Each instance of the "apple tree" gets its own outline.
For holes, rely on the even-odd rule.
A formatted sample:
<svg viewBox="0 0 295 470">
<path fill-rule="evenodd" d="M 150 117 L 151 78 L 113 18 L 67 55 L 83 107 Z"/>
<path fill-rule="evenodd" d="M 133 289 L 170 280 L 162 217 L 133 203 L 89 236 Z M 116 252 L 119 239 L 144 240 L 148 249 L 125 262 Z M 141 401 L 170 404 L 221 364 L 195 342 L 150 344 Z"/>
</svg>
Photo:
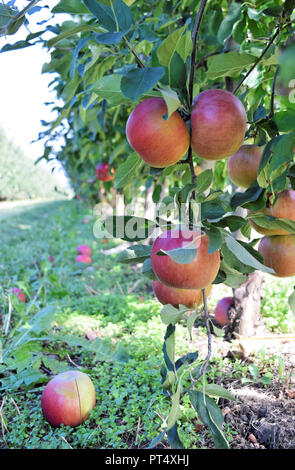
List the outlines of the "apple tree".
<svg viewBox="0 0 295 470">
<path fill-rule="evenodd" d="M 98 233 L 117 237 L 131 244 L 117 259 L 122 263 L 142 263 L 142 271 L 151 281 L 156 296 L 163 305 L 161 316 L 165 330 L 163 346 L 162 385 L 171 406 L 164 431 L 150 444 L 152 448 L 167 435 L 171 448 L 183 448 L 178 431 L 182 401 L 188 397 L 199 418 L 211 430 L 216 448 L 229 448 L 222 428 L 223 416 L 212 396 L 230 397 L 227 391 L 205 381 L 211 355 L 212 333 L 221 334 L 209 317 L 207 299 L 212 284 L 222 283 L 233 288 L 235 294 L 226 330 L 229 335 L 241 321 L 252 278 L 259 272 L 285 277 L 295 275 L 295 167 L 294 163 L 295 131 L 294 0 L 240 2 L 208 0 L 161 1 L 124 0 L 62 0 L 52 11 L 58 17 L 58 13 L 70 13 L 71 19 L 50 29 L 54 36 L 44 44 L 51 49 L 51 62 L 44 65 L 43 72 L 55 74 L 52 82 L 63 105 L 54 106 L 58 116 L 54 122 L 44 123 L 46 130 L 38 137 L 48 139 L 43 158 L 50 159 L 53 155 L 61 161 L 75 185 L 89 185 L 89 175 L 94 173 L 96 163 L 108 163 L 116 168 L 115 179 L 108 183 L 123 192 L 125 200 L 136 206 L 136 199 L 150 190 L 155 208 L 154 218 L 139 214 L 110 215 L 100 222 Z M 206 357 L 201 359 L 197 350 L 177 358 L 176 346 L 177 324 L 186 322 L 190 338 L 196 319 L 201 319 L 207 331 L 208 349 Z M 58 152 L 54 152 L 54 143 L 63 137 L 64 143 Z M 252 226 L 261 237 L 253 238 Z M 289 303 L 294 306 L 294 294 Z"/>
</svg>

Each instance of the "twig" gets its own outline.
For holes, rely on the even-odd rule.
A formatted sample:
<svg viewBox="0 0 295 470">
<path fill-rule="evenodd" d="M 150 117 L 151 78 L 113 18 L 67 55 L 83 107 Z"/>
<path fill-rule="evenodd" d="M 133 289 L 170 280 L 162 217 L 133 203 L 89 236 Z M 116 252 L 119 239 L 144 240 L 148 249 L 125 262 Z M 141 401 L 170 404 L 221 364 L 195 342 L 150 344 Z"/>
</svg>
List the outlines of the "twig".
<svg viewBox="0 0 295 470">
<path fill-rule="evenodd" d="M 275 33 L 270 40 L 265 48 L 262 53 L 255 62 L 251 68 L 247 73 L 240 81 L 236 87 L 233 92 L 233 94 L 236 94 L 239 89 L 244 82 L 249 76 L 259 63 L 265 55 L 281 31 L 282 31 L 283 27 L 281 24 L 277 29 Z"/>
<path fill-rule="evenodd" d="M 190 69 L 189 86 L 189 90 L 190 106 L 192 105 L 193 99 L 193 93 L 194 77 L 196 66 L 197 41 L 199 31 L 204 12 L 207 2 L 207 0 L 202 0 L 197 15 L 192 34 L 193 49 L 192 49 Z"/>
<path fill-rule="evenodd" d="M 278 76 L 279 70 L 279 65 L 278 65 L 275 72 L 272 84 L 271 98 L 270 111 L 268 118 L 271 119 L 274 117 L 274 101 L 275 93 L 276 81 Z"/>
<path fill-rule="evenodd" d="M 141 68 L 145 68 L 145 66 L 130 43 L 124 35 L 123 38 L 126 45 L 135 58 L 136 61 L 138 66 Z"/>
<path fill-rule="evenodd" d="M 210 329 L 209 318 L 209 314 L 207 304 L 207 299 L 205 289 L 202 289 L 203 298 L 204 312 L 205 322 L 207 334 L 208 342 L 208 348 L 206 357 L 204 360 L 203 365 L 198 375 L 197 376 L 187 388 L 183 391 L 182 395 L 183 395 L 188 392 L 191 388 L 193 388 L 198 381 L 205 373 L 208 367 L 211 355 L 212 345 L 212 337 Z"/>
</svg>

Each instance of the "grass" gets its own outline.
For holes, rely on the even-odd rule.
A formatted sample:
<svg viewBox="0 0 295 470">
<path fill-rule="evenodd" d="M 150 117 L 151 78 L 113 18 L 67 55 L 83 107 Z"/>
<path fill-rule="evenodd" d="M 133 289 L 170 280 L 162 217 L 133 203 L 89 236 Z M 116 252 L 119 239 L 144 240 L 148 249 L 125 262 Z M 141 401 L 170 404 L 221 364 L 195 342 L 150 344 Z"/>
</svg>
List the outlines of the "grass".
<svg viewBox="0 0 295 470">
<path fill-rule="evenodd" d="M 149 279 L 142 277 L 140 266 L 116 264 L 116 256 L 102 253 L 118 244 L 117 240 L 96 240 L 92 234 L 93 221 L 90 208 L 78 201 L 51 201 L 22 212 L 0 217 L 1 244 L 0 281 L 1 289 L 0 296 L 2 360 L 0 364 L 0 448 L 31 449 L 106 448 L 121 449 L 147 446 L 162 431 L 168 413 L 169 403 L 161 388 L 162 346 L 165 330 L 159 315 L 162 306 L 152 297 Z M 89 374 L 96 387 L 97 403 L 88 420 L 82 425 L 74 429 L 64 426 L 57 429 L 51 427 L 44 419 L 40 405 L 42 390 L 52 375 L 76 367 Z M 274 332 L 289 332 L 295 327 L 288 306 L 286 291 L 292 290 L 292 284 L 275 280 L 266 283 L 261 312 Z M 233 361 L 213 357 L 208 381 L 218 380 L 221 375 L 235 376 L 239 380 L 246 377 L 255 381 L 256 371 L 239 360 Z M 198 421 L 186 398 L 181 406 L 180 433 L 186 448 L 202 447 L 202 440 L 197 428 Z M 177 328 L 177 355 L 193 352 L 196 347 L 194 341 L 190 342 L 187 328 L 180 324 Z M 91 266 L 75 264 L 76 248 L 78 244 L 90 244 L 93 253 Z M 22 288 L 27 296 L 27 304 L 22 304 L 9 290 L 16 286 Z M 209 305 L 212 312 L 219 296 L 227 293 L 227 288 L 219 287 L 210 298 Z M 229 442 L 233 437 L 233 432 L 225 425 L 225 432 Z M 204 329 L 200 329 L 198 335 L 206 341 Z M 278 358 L 273 358 L 272 362 L 279 365 L 283 367 Z M 54 265 L 48 258 L 49 254 L 55 257 Z M 91 221 L 87 224 L 83 223 L 85 216 Z"/>
</svg>

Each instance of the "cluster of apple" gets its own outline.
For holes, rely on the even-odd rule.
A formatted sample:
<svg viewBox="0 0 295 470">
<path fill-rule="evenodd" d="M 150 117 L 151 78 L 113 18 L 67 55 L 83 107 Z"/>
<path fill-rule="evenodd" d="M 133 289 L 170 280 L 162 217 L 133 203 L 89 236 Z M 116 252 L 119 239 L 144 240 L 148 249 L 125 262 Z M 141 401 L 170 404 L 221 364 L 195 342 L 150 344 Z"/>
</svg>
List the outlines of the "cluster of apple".
<svg viewBox="0 0 295 470">
<path fill-rule="evenodd" d="M 92 251 L 90 246 L 89 245 L 81 244 L 83 245 L 78 245 L 77 250 L 78 254 L 75 260 L 78 263 L 91 264 L 92 260 L 91 259 L 91 255 Z"/>
<path fill-rule="evenodd" d="M 220 255 L 218 250 L 210 254 L 208 253 L 209 243 L 209 236 L 195 230 L 183 230 L 174 229 L 162 233 L 154 241 L 151 252 L 151 261 L 154 272 L 158 279 L 152 282 L 152 287 L 157 298 L 163 305 L 170 304 L 178 308 L 180 304 L 192 309 L 195 304 L 200 305 L 203 303 L 202 290 L 204 288 L 208 297 L 212 288 L 212 284 L 219 270 L 220 264 Z M 190 249 L 197 248 L 197 255 L 191 262 L 184 264 L 180 264 L 176 262 L 169 256 L 164 254 L 165 252 L 178 249 Z"/>
<path fill-rule="evenodd" d="M 168 111 L 165 100 L 158 97 L 146 99 L 136 106 L 128 118 L 126 126 L 126 134 L 128 141 L 132 147 L 146 163 L 153 167 L 162 168 L 169 166 L 178 162 L 186 153 L 190 144 L 194 152 L 200 157 L 207 160 L 219 160 L 228 157 L 233 154 L 241 147 L 245 135 L 247 119 L 244 107 L 240 100 L 231 93 L 220 89 L 209 89 L 202 92 L 194 99 L 191 114 L 191 136 L 185 122 L 176 110 L 166 119 Z"/>
<path fill-rule="evenodd" d="M 258 250 L 264 257 L 265 265 L 273 269 L 277 277 L 287 277 L 295 275 L 295 263 L 290 260 L 295 260 L 295 236 L 280 228 L 276 229 L 269 229 L 261 226 L 250 218 L 249 221 L 255 230 L 264 236 L 259 243 Z M 232 181 L 238 186 L 244 188 L 249 188 L 257 179 L 257 175 L 263 152 L 261 148 L 254 145 L 243 145 L 234 155 L 230 156 L 227 162 L 228 174 Z M 259 210 L 259 212 L 269 216 L 295 221 L 295 191 L 291 189 L 285 189 L 277 195 L 275 202 L 272 204 L 268 201 L 268 207 Z"/>
<path fill-rule="evenodd" d="M 96 402 L 96 393 L 94 385 L 92 381 L 88 375 L 80 371 L 72 370 L 61 373 L 52 378 L 45 387 L 42 393 L 41 402 L 42 411 L 46 420 L 53 426 L 58 427 L 63 424 L 68 426 L 75 427 L 83 423 L 88 417 Z"/>
</svg>

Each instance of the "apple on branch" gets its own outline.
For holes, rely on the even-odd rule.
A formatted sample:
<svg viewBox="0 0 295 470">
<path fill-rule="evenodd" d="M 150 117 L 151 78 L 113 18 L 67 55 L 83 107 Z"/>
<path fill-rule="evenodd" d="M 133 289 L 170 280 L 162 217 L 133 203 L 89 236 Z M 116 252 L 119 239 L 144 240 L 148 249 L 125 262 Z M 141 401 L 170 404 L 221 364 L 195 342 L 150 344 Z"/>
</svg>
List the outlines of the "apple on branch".
<svg viewBox="0 0 295 470">
<path fill-rule="evenodd" d="M 220 258 L 219 249 L 209 254 L 209 236 L 198 231 L 173 229 L 164 232 L 157 237 L 153 244 L 151 252 L 151 260 L 153 271 L 160 281 L 168 286 L 185 289 L 201 289 L 210 285 L 214 280 L 219 270 L 220 264 Z M 192 247 L 197 248 L 197 253 L 194 260 L 185 264 L 181 264 L 174 261 L 170 256 L 161 254 L 161 249 L 165 252 L 181 248 Z"/>
<path fill-rule="evenodd" d="M 202 92 L 194 99 L 191 117 L 191 122 L 192 136 L 191 143 L 193 151 L 200 157 L 207 160 L 219 160 L 228 157 L 236 152 L 241 146 L 244 140 L 246 130 L 247 116 L 242 102 L 234 95 L 226 90 L 216 89 L 209 89 Z"/>
<path fill-rule="evenodd" d="M 167 106 L 164 99 L 156 97 L 154 98 L 149 98 L 141 102 L 131 113 L 127 121 L 126 128 L 126 133 L 127 139 L 130 145 L 147 164 L 156 168 L 163 168 L 176 163 L 185 155 L 189 147 L 190 137 L 185 123 L 178 111 L 174 111 L 167 120 L 165 116 L 168 112 Z"/>
</svg>

